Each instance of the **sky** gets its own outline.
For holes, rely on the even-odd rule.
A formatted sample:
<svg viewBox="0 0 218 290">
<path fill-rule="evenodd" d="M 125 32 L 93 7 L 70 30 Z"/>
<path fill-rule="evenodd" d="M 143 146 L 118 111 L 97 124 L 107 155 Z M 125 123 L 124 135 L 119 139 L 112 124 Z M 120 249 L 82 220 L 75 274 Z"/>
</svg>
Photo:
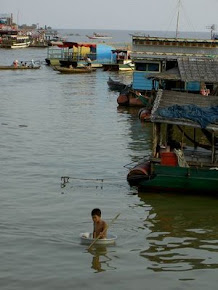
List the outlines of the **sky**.
<svg viewBox="0 0 218 290">
<path fill-rule="evenodd" d="M 107 1 L 103 0 L 66 0 L 62 1 L 58 0 L 0 0 L 0 13 L 13 13 L 14 22 L 20 25 L 25 24 L 29 25 L 38 23 L 40 27 L 49 26 L 55 29 L 76 29 L 123 30 L 146 31 L 154 30 L 159 31 L 175 31 L 176 27 L 178 11 L 178 6 L 179 0 L 111 0 Z M 218 0 L 181 0 L 179 16 L 179 30 L 195 32 L 202 31 L 207 31 L 207 27 L 216 24 L 218 29 Z"/>
</svg>

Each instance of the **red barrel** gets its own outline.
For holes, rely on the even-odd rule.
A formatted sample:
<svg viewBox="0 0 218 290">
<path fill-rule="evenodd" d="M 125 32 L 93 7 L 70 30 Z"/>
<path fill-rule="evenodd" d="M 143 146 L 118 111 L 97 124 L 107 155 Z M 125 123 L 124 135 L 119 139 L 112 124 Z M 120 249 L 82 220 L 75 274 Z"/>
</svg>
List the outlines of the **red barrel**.
<svg viewBox="0 0 218 290">
<path fill-rule="evenodd" d="M 178 164 L 178 162 L 176 154 L 173 152 L 163 152 L 160 154 L 161 158 L 161 165 L 172 166 L 177 166 Z"/>
</svg>

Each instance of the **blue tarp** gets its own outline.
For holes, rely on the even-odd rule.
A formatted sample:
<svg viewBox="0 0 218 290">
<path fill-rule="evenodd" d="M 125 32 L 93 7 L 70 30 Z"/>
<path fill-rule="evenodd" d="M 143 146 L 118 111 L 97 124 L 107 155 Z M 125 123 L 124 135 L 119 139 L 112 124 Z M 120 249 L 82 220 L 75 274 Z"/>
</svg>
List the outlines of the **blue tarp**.
<svg viewBox="0 0 218 290">
<path fill-rule="evenodd" d="M 200 124 L 201 128 L 206 128 L 208 124 L 218 121 L 218 106 L 207 107 L 201 108 L 195 105 L 186 105 L 182 106 L 176 105 L 174 105 L 167 108 L 161 109 L 158 110 L 158 114 L 163 117 L 168 118 L 182 118 L 189 119 L 196 122 Z"/>
</svg>

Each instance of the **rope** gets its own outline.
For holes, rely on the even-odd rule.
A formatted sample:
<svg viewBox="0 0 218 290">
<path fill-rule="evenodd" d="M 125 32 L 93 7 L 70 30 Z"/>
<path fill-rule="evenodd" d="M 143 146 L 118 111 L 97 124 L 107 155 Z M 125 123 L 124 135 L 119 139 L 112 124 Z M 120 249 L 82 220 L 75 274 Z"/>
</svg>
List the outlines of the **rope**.
<svg viewBox="0 0 218 290">
<path fill-rule="evenodd" d="M 118 178 L 105 179 L 91 178 L 79 178 L 67 176 L 62 176 L 61 179 L 61 188 L 67 187 L 66 186 L 66 184 L 69 183 L 70 178 L 71 179 L 73 180 L 84 181 L 101 182 L 101 189 L 103 189 L 103 183 L 105 183 L 109 181 L 115 181 L 116 179 L 120 181 L 123 181 L 123 178 L 126 178 L 126 175 L 125 177 L 123 176 L 122 178 L 122 176 Z M 115 185 L 114 183 L 111 185 Z"/>
</svg>

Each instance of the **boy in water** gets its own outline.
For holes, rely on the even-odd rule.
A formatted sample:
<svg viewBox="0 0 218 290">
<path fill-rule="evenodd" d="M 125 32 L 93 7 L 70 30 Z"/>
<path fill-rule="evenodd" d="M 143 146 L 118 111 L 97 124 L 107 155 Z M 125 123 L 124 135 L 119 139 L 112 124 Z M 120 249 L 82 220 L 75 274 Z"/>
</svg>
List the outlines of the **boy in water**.
<svg viewBox="0 0 218 290">
<path fill-rule="evenodd" d="M 98 208 L 94 208 L 91 213 L 93 222 L 93 238 L 97 238 L 100 234 L 100 239 L 106 238 L 107 236 L 107 226 L 106 222 L 101 219 L 101 210 Z"/>
</svg>

